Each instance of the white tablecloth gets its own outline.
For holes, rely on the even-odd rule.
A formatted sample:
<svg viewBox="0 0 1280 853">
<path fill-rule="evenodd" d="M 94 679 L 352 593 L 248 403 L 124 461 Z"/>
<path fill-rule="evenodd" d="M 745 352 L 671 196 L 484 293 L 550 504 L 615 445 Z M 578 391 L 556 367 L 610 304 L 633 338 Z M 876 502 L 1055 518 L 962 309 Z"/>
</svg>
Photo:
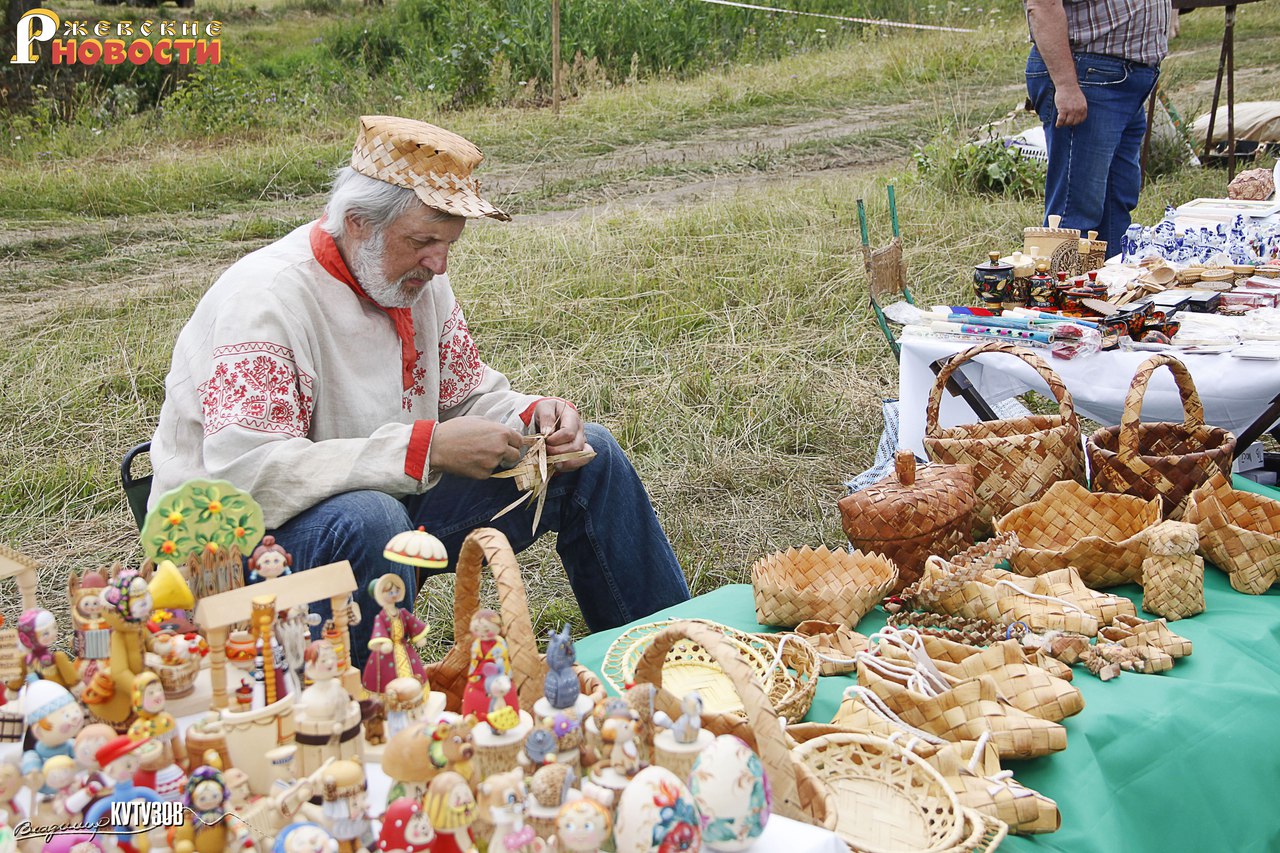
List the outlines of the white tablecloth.
<svg viewBox="0 0 1280 853">
<path fill-rule="evenodd" d="M 1187 365 L 1205 408 L 1206 422 L 1237 434 L 1256 419 L 1280 391 L 1280 363 L 1239 359 L 1229 355 L 1173 354 Z M 1071 360 L 1058 360 L 1038 351 L 1064 381 L 1072 395 L 1077 413 L 1106 425 L 1118 424 L 1130 383 L 1139 365 L 1154 353 L 1110 351 Z M 900 421 L 899 446 L 925 456 L 923 445 L 926 404 L 936 377 L 929 366 L 934 360 L 966 350 L 973 344 L 925 338 L 902 339 L 899 394 Z M 1004 354 L 986 354 L 964 366 L 964 373 L 990 405 L 1032 389 L 1047 395 L 1048 389 L 1036 372 L 1020 360 Z M 1143 421 L 1183 421 L 1181 405 L 1171 373 L 1163 369 L 1152 376 L 1142 411 Z M 978 420 L 963 399 L 943 392 L 939 423 L 944 427 Z"/>
</svg>

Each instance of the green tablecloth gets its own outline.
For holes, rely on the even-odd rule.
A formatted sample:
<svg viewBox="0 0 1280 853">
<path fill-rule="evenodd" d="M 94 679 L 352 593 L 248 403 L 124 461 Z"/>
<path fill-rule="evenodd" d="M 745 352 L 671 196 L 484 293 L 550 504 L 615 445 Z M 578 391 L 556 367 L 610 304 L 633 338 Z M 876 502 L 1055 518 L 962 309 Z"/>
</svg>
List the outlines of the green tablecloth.
<svg viewBox="0 0 1280 853">
<path fill-rule="evenodd" d="M 1170 624 L 1194 643 L 1194 654 L 1161 676 L 1126 673 L 1104 684 L 1079 667 L 1074 681 L 1085 697 L 1086 709 L 1067 721 L 1068 750 L 1045 758 L 1006 762 L 1019 781 L 1058 801 L 1063 826 L 1057 833 L 1005 841 L 1002 851 L 1100 851 L 1280 851 L 1280 587 L 1263 596 L 1246 596 L 1231 589 L 1224 573 L 1208 567 L 1205 580 L 1206 613 Z M 707 618 L 747 631 L 774 630 L 757 626 L 750 585 L 729 585 L 641 621 L 669 618 Z M 821 678 L 808 721 L 830 721 L 852 677 Z M 598 672 L 608 645 L 624 628 L 592 635 L 577 642 L 578 661 Z M 857 630 L 868 634 L 884 625 L 884 614 L 877 609 L 862 620 Z M 1140 608 L 1141 590 L 1136 584 L 1111 590 L 1131 597 Z M 1238 480 L 1237 487 L 1280 495 Z"/>
</svg>

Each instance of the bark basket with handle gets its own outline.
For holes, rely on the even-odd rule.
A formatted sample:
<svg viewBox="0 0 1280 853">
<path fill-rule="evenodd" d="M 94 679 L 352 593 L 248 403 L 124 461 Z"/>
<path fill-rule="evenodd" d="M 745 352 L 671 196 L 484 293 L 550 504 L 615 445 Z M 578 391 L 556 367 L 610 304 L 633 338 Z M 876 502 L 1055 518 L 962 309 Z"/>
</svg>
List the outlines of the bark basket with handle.
<svg viewBox="0 0 1280 853">
<path fill-rule="evenodd" d="M 972 465 L 976 483 L 975 537 L 990 534 L 993 519 L 1040 497 L 1054 482 L 1073 479 L 1084 483 L 1084 461 L 1077 415 L 1065 384 L 1043 359 L 1031 351 L 1003 341 L 978 345 L 954 356 L 938 373 L 927 405 L 924 446 L 932 461 Z M 1033 368 L 1045 381 L 1060 410 L 1057 415 L 1030 415 L 950 427 L 938 426 L 942 392 L 955 370 L 983 353 L 1001 353 L 1014 356 Z"/>
<path fill-rule="evenodd" d="M 543 694 L 544 680 L 548 669 L 544 657 L 539 654 L 519 565 L 507 538 L 499 530 L 479 527 L 464 540 L 457 559 L 454 599 L 454 643 L 442 660 L 427 665 L 426 670 L 432 689 L 446 694 L 448 710 L 459 711 L 471 664 L 471 644 L 470 621 L 480 606 L 480 585 L 482 566 L 487 563 L 496 583 L 504 635 L 510 656 L 511 676 L 522 708 L 530 708 Z M 603 686 L 597 678 L 582 666 L 575 666 L 582 692 L 598 699 L 604 696 Z"/>
<path fill-rule="evenodd" d="M 680 699 L 662 687 L 662 669 L 667 653 L 681 640 L 686 638 L 697 643 L 713 657 L 734 684 L 742 700 L 746 716 L 731 714 L 704 714 L 704 726 L 717 734 L 732 734 L 741 738 L 755 749 L 768 773 L 773 794 L 773 811 L 786 817 L 834 829 L 836 817 L 835 801 L 831 792 L 808 768 L 794 760 L 775 711 L 763 687 L 755 677 L 753 668 L 740 658 L 733 646 L 718 632 L 697 622 L 683 621 L 670 625 L 654 637 L 636 669 L 636 681 L 656 685 L 655 706 L 674 718 L 680 714 Z"/>
<path fill-rule="evenodd" d="M 1165 518 L 1181 521 L 1191 494 L 1217 472 L 1230 479 L 1235 439 L 1226 429 L 1205 425 L 1203 407 L 1190 373 L 1182 362 L 1170 355 L 1156 355 L 1141 364 L 1132 381 L 1119 426 L 1100 428 L 1090 436 L 1087 447 L 1094 491 L 1131 494 L 1147 499 L 1160 498 Z M 1143 401 L 1152 373 L 1166 365 L 1175 378 L 1184 411 L 1184 421 L 1144 423 L 1140 420 Z"/>
</svg>

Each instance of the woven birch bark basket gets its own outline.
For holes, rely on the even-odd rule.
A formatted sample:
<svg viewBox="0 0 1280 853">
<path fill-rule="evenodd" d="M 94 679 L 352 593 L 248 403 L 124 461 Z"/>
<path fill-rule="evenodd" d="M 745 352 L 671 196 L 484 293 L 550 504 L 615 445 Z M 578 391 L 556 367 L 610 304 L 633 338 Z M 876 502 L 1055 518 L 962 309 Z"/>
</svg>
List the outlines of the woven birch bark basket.
<svg viewBox="0 0 1280 853">
<path fill-rule="evenodd" d="M 990 534 L 993 521 L 1013 509 L 1039 499 L 1053 483 L 1063 480 L 1084 481 L 1084 461 L 1078 421 L 1070 394 L 1060 377 L 1035 353 L 1002 341 L 976 346 L 953 357 L 939 373 L 930 394 L 926 414 L 924 447 L 934 462 L 972 465 L 975 478 L 976 499 L 974 537 Z M 1043 378 L 1060 409 L 1057 415 L 1034 415 L 949 427 L 938 426 L 941 396 L 951 375 L 962 365 L 985 353 L 1000 353 L 1016 357 L 1033 368 Z"/>
<path fill-rule="evenodd" d="M 1169 355 L 1157 355 L 1144 362 L 1133 377 L 1119 426 L 1100 428 L 1089 437 L 1087 448 L 1094 491 L 1130 494 L 1148 499 L 1160 497 L 1165 518 L 1181 521 L 1192 492 L 1216 473 L 1230 477 L 1235 438 L 1228 430 L 1205 425 L 1203 407 L 1190 373 L 1181 361 Z M 1152 374 L 1161 367 L 1167 367 L 1173 374 L 1184 409 L 1184 421 L 1142 423 L 1140 419 L 1143 400 Z"/>
<path fill-rule="evenodd" d="M 1280 501 L 1256 494 L 1233 489 L 1228 477 L 1216 472 L 1211 478 L 1193 493 L 1185 520 L 1197 525 L 1200 553 L 1220 569 L 1228 573 L 1231 586 L 1239 592 L 1256 595 L 1264 593 L 1280 579 Z"/>
</svg>

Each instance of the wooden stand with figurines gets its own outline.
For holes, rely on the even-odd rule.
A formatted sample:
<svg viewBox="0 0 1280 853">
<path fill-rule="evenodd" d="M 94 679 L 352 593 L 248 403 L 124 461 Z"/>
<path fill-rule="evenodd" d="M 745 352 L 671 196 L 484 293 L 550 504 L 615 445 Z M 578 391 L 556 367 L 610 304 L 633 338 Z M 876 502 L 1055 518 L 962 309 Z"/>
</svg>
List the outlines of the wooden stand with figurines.
<svg viewBox="0 0 1280 853">
<path fill-rule="evenodd" d="M 304 776 L 319 769 L 328 758 L 361 761 L 363 743 L 360 704 L 350 696 L 338 680 L 338 659 L 332 644 L 325 640 L 316 640 L 309 645 L 305 654 L 305 674 L 311 685 L 305 688 L 295 703 L 295 738 L 298 748 L 299 773 Z"/>
</svg>

